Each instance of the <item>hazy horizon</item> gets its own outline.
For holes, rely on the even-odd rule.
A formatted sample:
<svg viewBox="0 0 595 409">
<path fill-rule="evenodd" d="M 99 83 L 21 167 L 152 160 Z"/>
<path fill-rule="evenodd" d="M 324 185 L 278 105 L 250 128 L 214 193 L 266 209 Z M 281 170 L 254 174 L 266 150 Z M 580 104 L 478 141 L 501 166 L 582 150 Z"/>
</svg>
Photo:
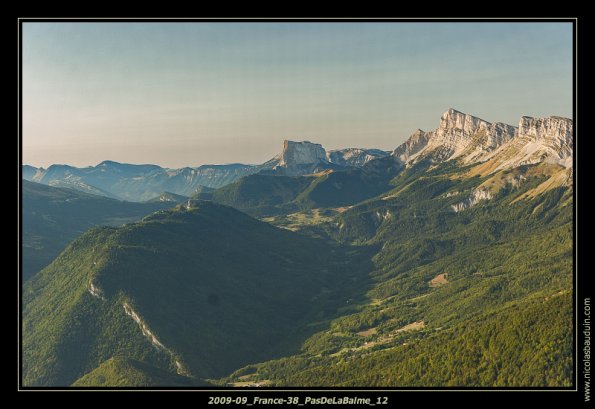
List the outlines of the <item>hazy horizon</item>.
<svg viewBox="0 0 595 409">
<path fill-rule="evenodd" d="M 170 168 L 229 163 L 263 163 L 281 151 L 283 140 L 307 140 L 321 144 L 328 150 L 351 147 L 393 150 L 418 128 L 428 131 L 437 128 L 440 115 L 450 107 L 492 122 L 504 122 L 516 126 L 521 115 L 544 117 L 554 115 L 572 117 L 572 25 L 568 23 L 115 23 L 28 23 L 23 23 L 23 164 L 41 167 L 57 164 L 92 166 L 106 160 L 129 163 L 150 163 Z"/>
</svg>

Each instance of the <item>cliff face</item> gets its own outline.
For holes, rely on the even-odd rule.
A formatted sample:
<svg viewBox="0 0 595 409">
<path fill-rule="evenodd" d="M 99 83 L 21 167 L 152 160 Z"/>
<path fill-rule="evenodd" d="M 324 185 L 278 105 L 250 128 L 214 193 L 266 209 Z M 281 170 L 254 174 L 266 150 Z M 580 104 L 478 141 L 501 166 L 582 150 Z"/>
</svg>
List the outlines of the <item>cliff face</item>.
<svg viewBox="0 0 595 409">
<path fill-rule="evenodd" d="M 318 172 L 327 169 L 342 169 L 350 167 L 361 167 L 373 160 L 389 156 L 389 152 L 383 151 L 378 149 L 348 148 L 337 150 L 327 152 L 320 144 L 312 143 L 308 141 L 297 142 L 286 140 L 285 139 L 282 152 L 274 158 L 264 164 L 264 168 L 272 169 L 276 173 L 291 176 L 301 175 Z"/>
<path fill-rule="evenodd" d="M 508 169 L 524 165 L 531 165 L 541 163 L 556 164 L 570 171 L 572 167 L 573 157 L 573 123 L 571 119 L 553 116 L 545 118 L 522 117 L 519 122 L 518 132 L 515 137 L 492 154 L 489 158 L 490 165 L 495 170 Z"/>
<path fill-rule="evenodd" d="M 268 162 L 273 166 L 272 168 L 275 173 L 290 176 L 295 176 L 302 175 L 314 172 L 319 169 L 319 165 L 327 163 L 326 158 L 326 151 L 320 144 L 312 143 L 308 141 L 297 142 L 284 140 L 283 150 L 278 157 L 278 162 L 275 164 L 277 157 Z"/>
<path fill-rule="evenodd" d="M 546 118 L 521 117 L 519 124 L 519 136 L 527 141 L 527 145 L 525 150 L 528 156 L 525 160 L 535 163 L 541 159 L 545 155 L 548 157 L 549 161 L 558 163 L 568 168 L 572 166 L 573 146 L 573 121 L 567 118 L 554 116 Z"/>
<path fill-rule="evenodd" d="M 404 163 L 408 163 L 420 152 L 425 149 L 428 145 L 429 139 L 431 134 L 419 129 L 411 135 L 407 141 L 395 149 L 393 155 L 400 159 Z"/>
<path fill-rule="evenodd" d="M 320 161 L 326 160 L 326 150 L 319 144 L 312 143 L 308 141 L 297 142 L 285 140 L 279 164 L 281 166 L 289 168 L 298 165 L 314 164 Z"/>
<path fill-rule="evenodd" d="M 520 118 L 519 127 L 519 135 L 534 138 L 532 139 L 557 140 L 572 145 L 572 139 L 573 123 L 571 119 L 556 116 L 552 116 L 547 118 L 536 118 L 524 116 Z"/>
<path fill-rule="evenodd" d="M 513 167 L 525 164 L 535 164 L 543 161 L 558 164 L 569 168 L 572 164 L 573 136 L 573 125 L 572 120 L 560 117 L 538 118 L 522 117 L 518 128 L 502 123 L 491 123 L 470 115 L 462 113 L 450 108 L 442 116 L 438 127 L 435 131 L 426 132 L 419 130 L 412 134 L 409 139 L 394 151 L 393 155 L 406 164 L 413 163 L 423 158 L 438 162 L 443 162 L 453 159 L 459 159 L 466 164 L 480 163 L 488 161 L 496 163 L 494 170 Z"/>
<path fill-rule="evenodd" d="M 395 150 L 393 154 L 399 157 L 404 162 L 414 161 L 418 157 L 429 155 L 434 161 L 441 162 L 452 159 L 462 157 L 465 162 L 481 160 L 486 155 L 514 137 L 516 129 L 512 126 L 501 123 L 491 123 L 470 115 L 462 113 L 451 108 L 442 115 L 439 126 L 436 130 L 428 132 L 417 130 L 405 143 Z"/>
</svg>

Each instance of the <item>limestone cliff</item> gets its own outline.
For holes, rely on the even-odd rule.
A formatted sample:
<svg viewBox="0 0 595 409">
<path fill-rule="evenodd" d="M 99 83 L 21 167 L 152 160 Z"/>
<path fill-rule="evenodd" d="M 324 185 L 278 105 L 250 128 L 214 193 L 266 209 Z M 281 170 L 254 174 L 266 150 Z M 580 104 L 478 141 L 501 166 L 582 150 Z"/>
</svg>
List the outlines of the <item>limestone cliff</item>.
<svg viewBox="0 0 595 409">
<path fill-rule="evenodd" d="M 555 116 L 544 118 L 521 117 L 518 128 L 502 123 L 491 123 L 470 115 L 462 113 L 451 108 L 442 115 L 439 126 L 436 130 L 425 132 L 419 129 L 412 134 L 409 139 L 394 151 L 393 155 L 405 164 L 415 163 L 423 158 L 438 162 L 443 162 L 453 159 L 460 159 L 464 164 L 489 163 L 485 168 L 491 172 L 527 164 L 533 164 L 542 162 L 555 163 L 568 168 L 572 167 L 573 137 L 573 122 L 569 119 Z"/>
<path fill-rule="evenodd" d="M 464 162 L 480 161 L 493 151 L 514 137 L 517 130 L 512 126 L 501 123 L 491 123 L 476 117 L 462 113 L 451 108 L 442 115 L 438 128 L 434 131 L 426 132 L 418 129 L 406 142 L 392 153 L 406 163 L 414 161 L 418 158 L 428 157 L 437 162 L 441 162 L 457 158 L 462 158 Z"/>
</svg>

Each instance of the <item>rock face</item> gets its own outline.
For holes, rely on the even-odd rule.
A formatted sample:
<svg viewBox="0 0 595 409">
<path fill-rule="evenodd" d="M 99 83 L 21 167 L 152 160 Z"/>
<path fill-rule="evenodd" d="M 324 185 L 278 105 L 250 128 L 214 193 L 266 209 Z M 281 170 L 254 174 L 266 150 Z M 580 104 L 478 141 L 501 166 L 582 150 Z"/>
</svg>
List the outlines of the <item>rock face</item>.
<svg viewBox="0 0 595 409">
<path fill-rule="evenodd" d="M 492 199 L 492 194 L 489 189 L 483 188 L 478 188 L 473 191 L 468 198 L 461 202 L 451 206 L 452 210 L 457 213 L 466 209 L 472 207 L 476 205 L 480 202 Z"/>
<path fill-rule="evenodd" d="M 539 155 L 529 155 L 533 158 L 526 158 L 527 162 L 536 161 L 543 157 L 543 154 L 547 155 L 550 162 L 556 162 L 566 167 L 572 167 L 573 143 L 573 121 L 567 118 L 554 116 L 546 118 L 521 117 L 519 124 L 519 137 L 524 138 L 529 141 L 527 145 L 535 145 L 533 150 L 537 151 L 541 151 Z M 527 146 L 526 152 L 532 151 L 533 146 Z"/>
<path fill-rule="evenodd" d="M 278 164 L 274 165 L 272 169 L 275 174 L 290 176 L 297 176 L 315 172 L 324 169 L 328 163 L 326 160 L 326 151 L 320 144 L 312 143 L 308 141 L 297 142 L 285 140 L 282 153 L 279 155 Z M 266 162 L 271 164 L 271 161 Z"/>
<path fill-rule="evenodd" d="M 290 167 L 297 165 L 302 165 L 318 163 L 320 161 L 326 160 L 326 150 L 319 144 L 308 142 L 310 141 L 297 142 L 285 140 L 279 164 L 279 166 Z"/>
<path fill-rule="evenodd" d="M 347 149 L 335 150 L 327 152 L 326 159 L 329 162 L 342 166 L 361 167 L 373 160 L 389 156 L 389 152 L 376 149 L 346 148 Z"/>
<path fill-rule="evenodd" d="M 428 144 L 431 133 L 427 133 L 419 129 L 411 135 L 407 141 L 394 150 L 393 155 L 400 159 L 404 163 L 409 163 L 420 152 L 426 148 Z"/>
<path fill-rule="evenodd" d="M 408 140 L 394 151 L 393 155 L 397 156 L 404 162 L 416 161 L 419 157 L 428 157 L 437 162 L 442 162 L 461 157 L 466 162 L 478 161 L 503 144 L 514 137 L 516 129 L 512 126 L 501 123 L 490 123 L 481 119 L 458 111 L 451 108 L 442 115 L 438 129 L 427 133 L 418 129 Z"/>
<path fill-rule="evenodd" d="M 278 155 L 274 158 L 262 165 L 264 169 L 270 168 L 274 174 L 280 174 L 288 176 L 295 176 L 313 173 L 328 169 L 342 169 L 350 167 L 361 167 L 373 160 L 389 156 L 389 152 L 376 149 L 352 148 L 331 151 L 327 152 L 321 145 L 307 141 L 297 142 L 285 140 L 282 153 Z"/>
<path fill-rule="evenodd" d="M 490 165 L 486 167 L 490 172 L 522 165 L 544 162 L 555 163 L 568 168 L 572 166 L 573 138 L 573 123 L 570 119 L 559 117 L 540 118 L 522 117 L 518 128 L 502 123 L 491 123 L 470 115 L 462 113 L 451 108 L 442 115 L 439 126 L 436 130 L 427 132 L 417 129 L 408 140 L 392 152 L 403 164 L 412 164 L 422 159 L 428 159 L 434 162 L 443 162 L 453 159 L 460 159 L 465 164 L 489 162 Z"/>
<path fill-rule="evenodd" d="M 535 118 L 523 116 L 520 120 L 519 125 L 519 135 L 524 136 L 531 137 L 535 139 L 554 140 L 559 140 L 571 145 L 572 145 L 572 137 L 573 125 L 572 120 L 563 117 L 553 116 L 546 118 Z"/>
<path fill-rule="evenodd" d="M 541 163 L 557 164 L 571 171 L 573 160 L 573 121 L 567 118 L 553 116 L 546 118 L 521 117 L 518 130 L 516 136 L 491 154 L 488 158 L 488 165 L 494 171 L 513 168 L 523 165 L 529 165 Z"/>
</svg>

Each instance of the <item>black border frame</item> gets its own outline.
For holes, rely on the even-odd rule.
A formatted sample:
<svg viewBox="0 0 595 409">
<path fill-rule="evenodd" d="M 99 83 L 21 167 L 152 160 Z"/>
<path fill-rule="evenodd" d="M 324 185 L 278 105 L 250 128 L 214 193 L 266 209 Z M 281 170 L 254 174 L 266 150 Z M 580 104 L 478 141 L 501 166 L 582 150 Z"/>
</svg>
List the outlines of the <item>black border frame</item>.
<svg viewBox="0 0 595 409">
<path fill-rule="evenodd" d="M 553 404 L 561 392 L 572 392 L 582 400 L 579 376 L 579 367 L 578 346 L 580 337 L 578 314 L 579 299 L 582 300 L 592 293 L 592 285 L 588 285 L 589 277 L 585 275 L 580 276 L 582 285 L 578 287 L 577 254 L 577 143 L 578 53 L 579 17 L 504 17 L 500 18 L 490 17 L 454 17 L 398 18 L 376 17 L 252 17 L 203 17 L 199 18 L 177 17 L 158 18 L 146 17 L 80 17 L 21 17 L 17 18 L 18 32 L 17 68 L 18 76 L 18 176 L 18 260 L 19 266 L 18 291 L 18 342 L 19 354 L 17 359 L 18 373 L 17 391 L 88 392 L 131 391 L 171 392 L 172 391 L 209 393 L 213 396 L 248 396 L 258 394 L 265 397 L 284 396 L 349 396 L 372 397 L 372 402 L 379 396 L 386 396 L 396 392 L 402 393 L 413 392 L 415 396 L 420 392 L 449 392 L 446 396 L 442 393 L 437 394 L 439 398 L 469 396 L 478 398 L 478 392 L 487 392 L 489 401 L 495 403 L 500 400 L 496 396 L 505 391 L 517 397 L 526 397 L 533 392 L 557 392 L 553 394 L 539 394 Z M 253 23 L 370 23 L 378 22 L 391 23 L 494 23 L 502 22 L 523 23 L 557 22 L 562 23 L 571 23 L 573 27 L 573 110 L 574 132 L 573 183 L 573 225 L 574 229 L 573 242 L 573 319 L 574 331 L 573 358 L 574 374 L 572 387 L 537 388 L 533 387 L 500 387 L 494 388 L 454 387 L 340 388 L 244 388 L 222 387 L 197 388 L 193 387 L 162 387 L 158 388 L 146 387 L 123 388 L 93 387 L 66 388 L 60 387 L 30 387 L 22 385 L 22 301 L 20 296 L 23 284 L 22 275 L 22 243 L 20 239 L 22 228 L 22 189 L 21 185 L 22 167 L 22 24 L 35 22 L 104 23 L 196 23 L 204 22 Z M 563 393 L 568 398 L 572 397 L 567 393 Z"/>
</svg>

